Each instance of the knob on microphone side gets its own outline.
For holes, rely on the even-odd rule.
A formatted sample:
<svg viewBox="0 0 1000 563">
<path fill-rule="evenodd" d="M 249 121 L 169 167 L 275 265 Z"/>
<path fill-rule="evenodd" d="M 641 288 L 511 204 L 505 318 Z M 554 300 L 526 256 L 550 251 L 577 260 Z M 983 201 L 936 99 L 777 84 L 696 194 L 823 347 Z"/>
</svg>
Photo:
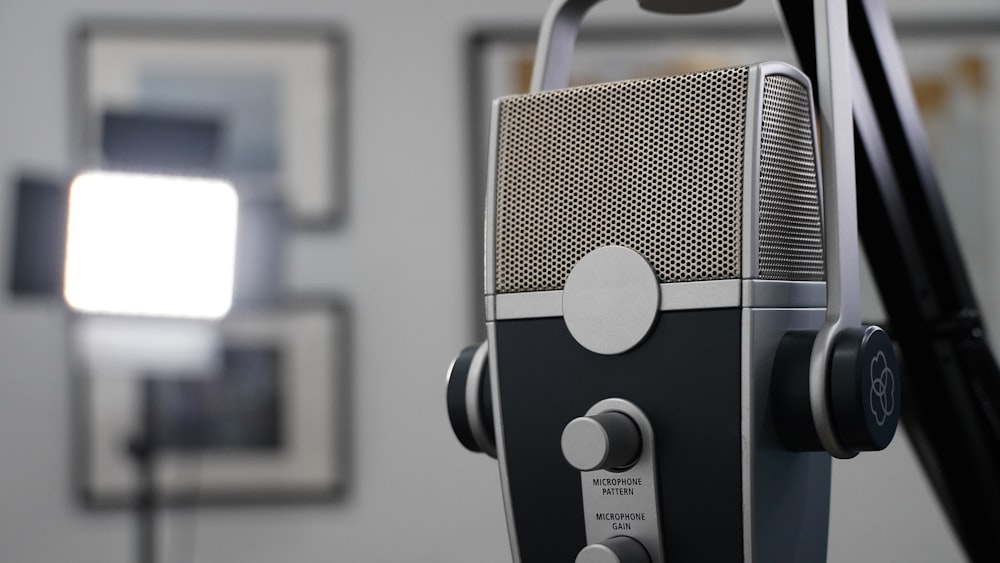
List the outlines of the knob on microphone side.
<svg viewBox="0 0 1000 563">
<path fill-rule="evenodd" d="M 826 370 L 825 389 L 835 435 L 852 456 L 864 451 L 878 451 L 886 448 L 892 440 L 900 419 L 900 371 L 892 343 L 884 331 L 874 326 L 849 327 L 840 333 L 834 342 L 833 353 Z M 815 331 L 791 331 L 781 340 L 775 356 L 771 390 L 775 430 L 783 446 L 792 451 L 823 451 L 824 447 L 817 433 L 810 406 L 808 369 Z"/>
<path fill-rule="evenodd" d="M 497 457 L 492 405 L 492 394 L 490 380 L 487 342 L 468 346 L 456 357 L 448 368 L 446 398 L 450 424 L 456 437 L 464 447 L 475 453 L 484 453 L 493 458 Z"/>
</svg>

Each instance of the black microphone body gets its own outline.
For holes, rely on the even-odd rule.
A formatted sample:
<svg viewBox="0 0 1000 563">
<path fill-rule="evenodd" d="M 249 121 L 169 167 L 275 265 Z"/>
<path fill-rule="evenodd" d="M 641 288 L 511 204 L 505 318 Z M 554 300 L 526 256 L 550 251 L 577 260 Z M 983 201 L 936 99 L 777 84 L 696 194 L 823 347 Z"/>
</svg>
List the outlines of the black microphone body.
<svg viewBox="0 0 1000 563">
<path fill-rule="evenodd" d="M 604 398 L 621 397 L 637 405 L 653 422 L 657 453 L 658 521 L 663 560 L 674 562 L 735 561 L 797 561 L 813 563 L 825 560 L 831 458 L 825 453 L 791 453 L 780 448 L 762 420 L 741 421 L 742 395 L 740 351 L 745 344 L 744 312 L 760 325 L 818 327 L 823 316 L 813 311 L 727 309 L 662 313 L 645 343 L 630 352 L 609 359 L 579 348 L 558 319 L 497 321 L 492 336 L 497 344 L 504 484 L 512 545 L 522 562 L 571 561 L 588 543 L 586 522 L 594 523 L 607 538 L 631 534 L 637 527 L 630 504 L 636 497 L 648 494 L 649 484 L 629 481 L 626 472 L 591 472 L 589 493 L 602 497 L 608 507 L 601 513 L 585 512 L 579 472 L 565 461 L 559 445 L 564 426 Z M 773 347 L 782 331 L 758 328 L 756 347 L 765 351 L 765 340 Z M 745 460 L 743 428 L 756 422 L 758 435 L 751 437 L 752 456 Z M 766 408 L 767 382 L 757 380 L 757 409 Z M 644 521 L 653 521 L 657 514 L 641 514 Z M 749 378 L 761 375 L 762 364 Z M 750 546 L 756 557 L 744 552 Z"/>
</svg>

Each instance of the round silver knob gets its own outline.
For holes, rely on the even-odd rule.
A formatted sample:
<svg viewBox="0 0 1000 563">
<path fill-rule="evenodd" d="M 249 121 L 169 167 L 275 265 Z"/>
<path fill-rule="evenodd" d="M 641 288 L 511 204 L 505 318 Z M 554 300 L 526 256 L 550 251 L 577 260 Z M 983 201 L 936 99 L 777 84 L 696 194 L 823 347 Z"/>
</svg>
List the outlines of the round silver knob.
<svg viewBox="0 0 1000 563">
<path fill-rule="evenodd" d="M 581 471 L 623 468 L 635 462 L 641 451 L 641 435 L 638 427 L 632 419 L 623 413 L 614 411 L 607 411 L 595 415 L 576 418 L 565 427 L 561 440 L 562 451 L 567 461 L 574 467 Z"/>
<path fill-rule="evenodd" d="M 589 545 L 579 552 L 574 563 L 650 563 L 651 559 L 644 547 L 635 539 L 625 536 L 617 536 L 599 543 Z"/>
</svg>

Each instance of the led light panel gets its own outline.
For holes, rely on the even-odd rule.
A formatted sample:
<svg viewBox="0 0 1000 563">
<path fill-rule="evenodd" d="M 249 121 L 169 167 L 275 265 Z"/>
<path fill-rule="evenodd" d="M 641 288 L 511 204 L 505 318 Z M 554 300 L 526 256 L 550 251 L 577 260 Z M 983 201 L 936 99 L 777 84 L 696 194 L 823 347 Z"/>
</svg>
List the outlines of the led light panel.
<svg viewBox="0 0 1000 563">
<path fill-rule="evenodd" d="M 69 200 L 64 295 L 68 304 L 77 311 L 95 313 L 200 318 L 221 318 L 229 311 L 232 301 L 238 206 L 237 194 L 231 184 L 222 180 L 109 172 L 84 172 L 70 186 Z"/>
</svg>

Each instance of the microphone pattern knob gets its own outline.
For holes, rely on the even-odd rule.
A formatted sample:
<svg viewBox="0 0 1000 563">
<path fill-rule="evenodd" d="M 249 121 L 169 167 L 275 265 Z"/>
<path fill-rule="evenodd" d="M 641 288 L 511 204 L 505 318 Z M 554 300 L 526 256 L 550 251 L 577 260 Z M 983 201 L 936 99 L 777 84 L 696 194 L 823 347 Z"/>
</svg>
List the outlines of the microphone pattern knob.
<svg viewBox="0 0 1000 563">
<path fill-rule="evenodd" d="M 563 455 L 571 465 L 581 471 L 591 471 L 601 469 L 618 469 L 627 467 L 636 461 L 641 451 L 642 440 L 640 430 L 630 417 L 618 411 L 606 411 L 595 415 L 580 417 L 573 420 L 565 427 L 561 440 Z"/>
</svg>

